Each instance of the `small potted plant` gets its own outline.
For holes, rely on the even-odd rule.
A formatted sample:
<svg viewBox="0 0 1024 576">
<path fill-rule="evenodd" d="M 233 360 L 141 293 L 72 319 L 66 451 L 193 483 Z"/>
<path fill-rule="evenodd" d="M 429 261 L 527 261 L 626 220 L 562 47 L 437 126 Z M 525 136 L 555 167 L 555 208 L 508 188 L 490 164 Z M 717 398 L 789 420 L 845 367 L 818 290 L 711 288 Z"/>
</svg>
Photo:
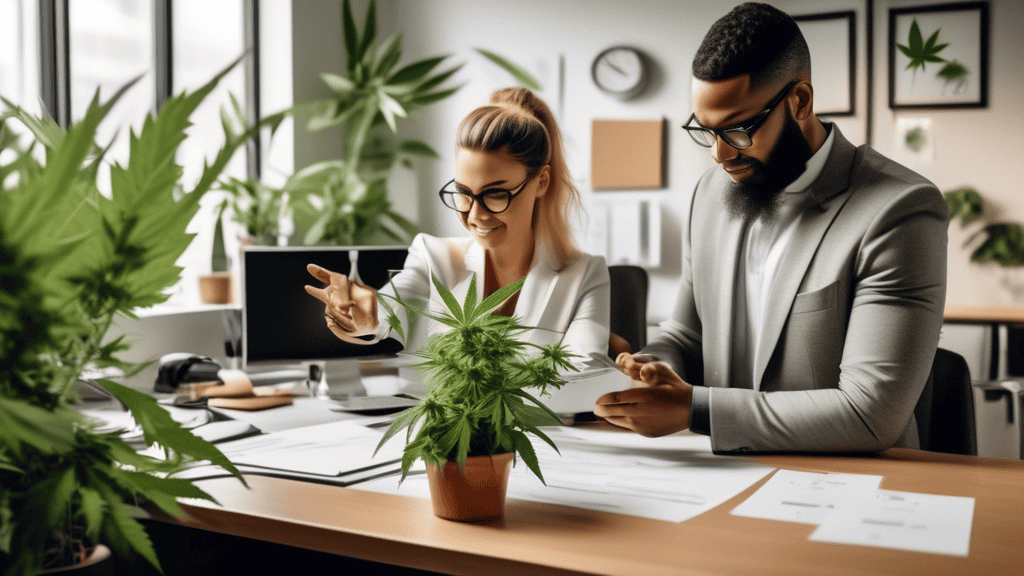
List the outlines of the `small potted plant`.
<svg viewBox="0 0 1024 576">
<path fill-rule="evenodd" d="M 199 290 L 200 298 L 204 303 L 213 304 L 224 304 L 232 301 L 232 286 L 224 240 L 223 223 L 223 207 L 217 212 L 211 255 L 211 273 L 199 276 Z"/>
<path fill-rule="evenodd" d="M 576 370 L 569 360 L 572 356 L 562 343 L 540 346 L 516 338 L 531 328 L 521 325 L 516 318 L 490 314 L 493 310 L 522 287 L 524 279 L 498 290 L 477 305 L 476 276 L 472 278 L 464 304 L 460 303 L 433 275 L 431 280 L 449 310 L 440 315 L 429 314 L 385 293 L 377 297 L 388 313 L 388 328 L 406 337 L 388 298 L 415 314 L 426 316 L 451 328 L 447 332 L 433 335 L 416 354 L 425 361 L 417 365 L 424 374 L 429 393 L 417 405 L 400 414 L 382 437 L 377 450 L 402 429 L 408 429 L 402 464 L 402 481 L 417 458 L 426 463 L 434 514 L 443 518 L 468 521 L 489 520 L 502 515 L 509 471 L 517 453 L 543 483 L 536 452 L 527 433 L 533 433 L 557 450 L 553 442 L 536 426 L 561 423 L 555 414 L 525 389 L 536 388 L 543 397 L 549 389 L 564 386 L 559 370 Z M 529 346 L 540 351 L 531 358 L 525 353 Z"/>
</svg>

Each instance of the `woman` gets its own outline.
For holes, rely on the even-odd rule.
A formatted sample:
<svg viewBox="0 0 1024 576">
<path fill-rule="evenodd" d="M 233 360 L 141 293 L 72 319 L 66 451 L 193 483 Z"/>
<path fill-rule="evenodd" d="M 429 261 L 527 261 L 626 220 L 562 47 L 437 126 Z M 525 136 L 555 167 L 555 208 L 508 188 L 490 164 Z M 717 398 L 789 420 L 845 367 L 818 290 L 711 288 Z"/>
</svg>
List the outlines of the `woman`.
<svg viewBox="0 0 1024 576">
<path fill-rule="evenodd" d="M 563 341 L 575 354 L 607 353 L 609 337 L 609 277 L 604 258 L 580 253 L 574 245 L 567 220 L 571 208 L 578 208 L 579 194 L 571 182 L 563 152 L 560 132 L 548 107 L 528 89 L 510 88 L 494 92 L 489 104 L 472 111 L 458 126 L 455 177 L 439 191 L 443 204 L 457 213 L 470 238 L 438 238 L 419 233 L 412 242 L 403 271 L 384 289 L 418 305 L 425 303 L 434 312 L 446 310 L 430 279 L 432 273 L 462 302 L 475 272 L 479 301 L 504 286 L 526 277 L 523 288 L 496 309 L 495 314 L 520 317 L 522 325 L 535 327 L 522 337 L 538 345 Z M 308 271 L 328 286 L 323 289 L 306 286 L 306 291 L 326 304 L 325 315 L 328 326 L 339 339 L 355 343 L 372 343 L 382 338 L 384 314 L 377 307 L 375 290 L 310 263 Z M 405 349 L 415 350 L 429 335 L 447 328 L 430 320 L 426 330 L 413 330 Z M 400 306 L 394 310 L 405 318 Z"/>
</svg>

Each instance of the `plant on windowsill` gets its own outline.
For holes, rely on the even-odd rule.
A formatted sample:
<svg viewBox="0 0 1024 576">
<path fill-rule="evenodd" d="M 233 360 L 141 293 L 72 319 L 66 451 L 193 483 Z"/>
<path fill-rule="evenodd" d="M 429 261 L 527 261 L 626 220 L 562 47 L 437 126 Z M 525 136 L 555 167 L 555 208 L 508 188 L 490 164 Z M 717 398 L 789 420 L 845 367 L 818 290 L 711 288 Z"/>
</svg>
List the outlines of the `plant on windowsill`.
<svg viewBox="0 0 1024 576">
<path fill-rule="evenodd" d="M 316 131 L 340 127 L 344 136 L 346 158 L 317 163 L 297 171 L 284 187 L 289 194 L 295 226 L 303 244 L 366 245 L 409 242 L 418 231 L 417 226 L 394 210 L 388 196 L 388 181 L 397 163 L 410 168 L 414 157 L 439 158 L 437 152 L 419 140 L 397 140 L 399 119 L 408 117 L 416 111 L 452 96 L 462 85 L 448 88 L 441 86 L 461 68 L 461 64 L 432 75 L 433 71 L 450 57 L 444 56 L 426 58 L 396 69 L 402 55 L 401 36 L 395 36 L 376 46 L 376 6 L 373 0 L 369 4 L 362 32 L 358 29 L 349 2 L 343 2 L 343 38 L 347 56 L 346 68 L 342 74 L 323 73 L 320 77 L 334 94 L 332 98 L 299 105 L 293 111 L 301 115 L 312 114 L 306 128 Z M 525 86 L 537 90 L 541 86 L 529 73 L 501 56 L 478 48 L 478 52 Z"/>
<path fill-rule="evenodd" d="M 416 406 L 401 413 L 382 437 L 377 450 L 402 429 L 408 429 L 402 461 L 402 481 L 417 458 L 425 461 L 435 516 L 456 520 L 487 520 L 502 515 L 510 466 L 517 453 L 543 483 L 537 455 L 526 433 L 534 434 L 557 450 L 552 440 L 536 426 L 561 424 L 556 415 L 525 389 L 533 387 L 542 395 L 565 384 L 558 370 L 576 370 L 568 360 L 573 356 L 562 343 L 542 346 L 522 341 L 516 337 L 531 328 L 519 324 L 518 319 L 490 313 L 522 288 L 525 278 L 498 290 L 477 304 L 476 276 L 472 277 L 465 301 L 462 306 L 434 275 L 431 280 L 449 310 L 439 315 L 429 314 L 389 294 L 378 293 L 378 300 L 388 313 L 388 326 L 405 338 L 401 323 L 387 299 L 392 300 L 414 315 L 423 315 L 451 328 L 448 332 L 432 335 L 416 355 L 425 360 L 416 366 L 424 373 L 429 392 Z M 524 354 L 527 347 L 540 349 L 539 355 L 529 358 Z"/>
<path fill-rule="evenodd" d="M 91 557 L 101 541 L 123 557 L 135 552 L 159 568 L 154 548 L 136 517 L 138 501 L 144 499 L 167 514 L 182 516 L 177 498 L 213 499 L 190 481 L 172 477 L 188 461 L 207 461 L 225 468 L 241 480 L 239 472 L 216 447 L 181 427 L 151 396 L 104 378 L 91 381 L 128 407 L 148 446 L 160 443 L 166 459 L 140 454 L 121 437 L 124 430 L 104 432 L 73 407 L 84 372 L 116 367 L 128 377 L 146 367 L 121 361 L 118 356 L 129 347 L 122 337 L 107 341 L 106 335 L 117 314 L 133 317 L 132 310 L 166 301 L 165 290 L 181 277 L 175 262 L 193 239 L 185 228 L 198 210 L 198 202 L 232 157 L 231 139 L 188 192 L 181 184 L 182 168 L 174 163 L 191 115 L 230 67 L 197 91 L 172 97 L 131 136 L 128 161 L 110 166 L 110 194 L 101 193 L 96 183 L 105 150 L 94 144 L 96 128 L 131 83 L 101 105 L 97 94 L 81 119 L 65 132 L 48 118 L 35 118 L 4 99 L 7 109 L 0 116 L 0 140 L 9 149 L 0 158 L 0 437 L 0 563 L 4 575 L 31 575 L 44 568 L 71 565 Z M 3 135 L 8 121 L 16 120 L 28 127 L 37 141 L 25 151 Z M 41 162 L 33 153 L 40 144 L 46 155 Z"/>
<path fill-rule="evenodd" d="M 985 222 L 982 215 L 983 209 L 983 200 L 977 191 L 969 187 L 965 187 L 943 193 L 948 206 L 950 222 L 959 218 L 961 227 L 965 228 L 976 222 L 983 224 L 981 228 L 970 235 L 964 243 L 965 248 L 972 244 L 976 244 L 970 256 L 972 262 L 980 264 L 996 264 L 1003 268 L 1002 284 L 1011 292 L 1014 301 L 1024 304 L 1024 261 L 1024 225 L 1016 222 Z"/>
</svg>

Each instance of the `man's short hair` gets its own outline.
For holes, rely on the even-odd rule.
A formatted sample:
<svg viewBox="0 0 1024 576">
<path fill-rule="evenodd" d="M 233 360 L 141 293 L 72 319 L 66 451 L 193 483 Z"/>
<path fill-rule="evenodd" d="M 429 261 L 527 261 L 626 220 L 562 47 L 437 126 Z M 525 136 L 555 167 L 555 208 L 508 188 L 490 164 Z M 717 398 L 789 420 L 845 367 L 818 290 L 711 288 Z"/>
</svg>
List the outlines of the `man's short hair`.
<svg viewBox="0 0 1024 576">
<path fill-rule="evenodd" d="M 693 60 L 692 71 L 694 78 L 705 81 L 719 81 L 749 74 L 753 90 L 768 85 L 782 84 L 803 74 L 810 75 L 810 56 L 806 42 L 796 22 L 787 14 L 767 4 L 748 2 L 737 7 L 714 23 L 704 38 Z"/>
</svg>

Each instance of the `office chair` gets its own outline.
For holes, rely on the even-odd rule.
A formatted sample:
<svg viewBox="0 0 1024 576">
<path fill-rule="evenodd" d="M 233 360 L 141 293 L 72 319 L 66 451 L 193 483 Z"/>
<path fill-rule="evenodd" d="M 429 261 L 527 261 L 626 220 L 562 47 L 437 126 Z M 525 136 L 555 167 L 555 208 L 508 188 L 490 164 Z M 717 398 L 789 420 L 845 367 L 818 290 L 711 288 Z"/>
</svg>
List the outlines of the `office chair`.
<svg viewBox="0 0 1024 576">
<path fill-rule="evenodd" d="M 610 291 L 611 304 L 609 357 L 615 358 L 622 351 L 637 352 L 646 345 L 646 320 L 648 289 L 648 276 L 643 268 L 631 265 L 615 265 L 608 268 L 611 282 Z M 630 349 L 624 348 L 622 340 L 626 343 Z"/>
<path fill-rule="evenodd" d="M 968 366 L 964 358 L 959 354 L 940 348 L 936 352 L 931 373 L 914 411 L 917 422 L 921 446 L 923 450 L 956 454 L 977 455 L 977 446 L 972 385 Z"/>
</svg>

